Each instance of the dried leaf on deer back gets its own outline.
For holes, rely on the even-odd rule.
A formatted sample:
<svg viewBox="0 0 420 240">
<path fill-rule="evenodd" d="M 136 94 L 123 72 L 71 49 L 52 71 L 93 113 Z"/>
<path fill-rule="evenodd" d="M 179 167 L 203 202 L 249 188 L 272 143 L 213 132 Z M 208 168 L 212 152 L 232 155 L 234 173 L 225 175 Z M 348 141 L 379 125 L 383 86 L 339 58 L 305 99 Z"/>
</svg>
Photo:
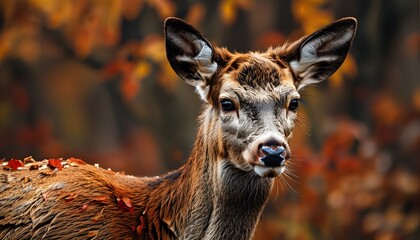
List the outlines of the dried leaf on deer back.
<svg viewBox="0 0 420 240">
<path fill-rule="evenodd" d="M 13 159 L 9 161 L 4 167 L 5 170 L 18 170 L 19 167 L 23 167 L 24 165 L 22 161 L 20 160 Z"/>
<path fill-rule="evenodd" d="M 134 207 L 130 199 L 125 197 L 117 197 L 118 206 L 120 210 L 125 211 L 129 211 L 133 216 L 134 214 Z"/>
<path fill-rule="evenodd" d="M 104 195 L 99 195 L 101 196 L 96 196 L 92 198 L 93 203 L 94 202 L 97 202 L 103 204 L 109 204 L 110 200 L 108 196 Z"/>
<path fill-rule="evenodd" d="M 78 193 L 74 192 L 70 194 L 63 199 L 67 202 L 73 201 L 78 195 Z"/>
<path fill-rule="evenodd" d="M 63 166 L 62 167 L 61 160 L 59 159 L 49 159 L 48 162 L 48 166 L 54 169 L 57 168 L 58 170 L 62 170 Z"/>
</svg>

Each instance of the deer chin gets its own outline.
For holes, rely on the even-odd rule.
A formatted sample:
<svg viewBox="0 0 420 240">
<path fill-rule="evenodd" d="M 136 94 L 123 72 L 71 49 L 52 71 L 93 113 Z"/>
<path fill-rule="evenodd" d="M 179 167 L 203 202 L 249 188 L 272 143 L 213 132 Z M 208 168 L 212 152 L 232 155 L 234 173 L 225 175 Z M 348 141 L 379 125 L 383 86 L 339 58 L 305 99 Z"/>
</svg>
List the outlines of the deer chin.
<svg viewBox="0 0 420 240">
<path fill-rule="evenodd" d="M 264 178 L 266 177 L 273 178 L 278 176 L 282 174 L 285 170 L 285 168 L 286 166 L 270 167 L 265 166 L 261 165 L 254 165 L 254 170 L 259 176 Z"/>
</svg>

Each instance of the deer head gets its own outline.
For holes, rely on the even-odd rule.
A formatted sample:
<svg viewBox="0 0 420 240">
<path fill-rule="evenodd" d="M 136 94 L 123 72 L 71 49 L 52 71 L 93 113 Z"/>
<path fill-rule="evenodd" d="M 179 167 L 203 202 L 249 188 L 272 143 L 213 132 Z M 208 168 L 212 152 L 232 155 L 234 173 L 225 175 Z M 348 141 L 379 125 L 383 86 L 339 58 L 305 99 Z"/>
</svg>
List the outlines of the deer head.
<svg viewBox="0 0 420 240">
<path fill-rule="evenodd" d="M 291 138 L 297 115 L 300 98 L 299 91 L 308 85 L 325 80 L 335 72 L 343 62 L 350 48 L 356 29 L 356 20 L 352 18 L 346 18 L 339 20 L 324 28 L 295 42 L 279 47 L 271 48 L 264 52 L 232 53 L 226 49 L 215 47 L 195 28 L 182 20 L 175 18 L 168 18 L 165 23 L 167 57 L 173 69 L 186 83 L 194 86 L 201 97 L 205 107 L 203 118 L 205 141 L 209 149 L 213 149 L 218 158 L 214 159 L 224 165 L 229 164 L 248 173 L 253 171 L 261 177 L 275 177 L 283 172 L 287 162 L 291 156 L 291 152 L 288 142 Z"/>
</svg>

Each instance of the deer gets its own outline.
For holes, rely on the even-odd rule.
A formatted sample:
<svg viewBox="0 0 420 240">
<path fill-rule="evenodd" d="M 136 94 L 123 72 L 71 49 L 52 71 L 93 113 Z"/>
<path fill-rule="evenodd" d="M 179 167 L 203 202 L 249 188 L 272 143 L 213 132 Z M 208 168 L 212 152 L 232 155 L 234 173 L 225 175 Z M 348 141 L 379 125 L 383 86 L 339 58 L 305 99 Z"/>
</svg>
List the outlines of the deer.
<svg viewBox="0 0 420 240">
<path fill-rule="evenodd" d="M 22 160 L 3 160 L 0 172 L 0 239 L 233 239 L 252 239 L 255 229 L 273 186 L 275 179 L 287 170 L 292 156 L 289 144 L 297 117 L 301 90 L 308 85 L 318 83 L 329 78 L 342 64 L 348 53 L 356 32 L 357 22 L 353 17 L 342 18 L 319 30 L 296 41 L 269 48 L 263 52 L 231 52 L 227 49 L 213 46 L 196 28 L 179 18 L 172 17 L 165 20 L 164 33 L 167 59 L 173 69 L 183 81 L 194 87 L 202 101 L 203 108 L 199 120 L 197 135 L 191 154 L 185 164 L 178 169 L 156 177 L 137 177 L 111 171 L 75 158 L 35 161 L 31 156 Z"/>
</svg>

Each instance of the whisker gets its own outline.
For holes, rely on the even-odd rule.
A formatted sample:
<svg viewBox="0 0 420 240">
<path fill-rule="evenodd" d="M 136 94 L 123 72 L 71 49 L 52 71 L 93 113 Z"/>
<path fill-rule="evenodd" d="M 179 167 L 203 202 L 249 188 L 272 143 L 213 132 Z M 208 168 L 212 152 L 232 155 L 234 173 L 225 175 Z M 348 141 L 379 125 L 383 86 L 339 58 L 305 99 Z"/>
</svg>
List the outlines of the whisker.
<svg viewBox="0 0 420 240">
<path fill-rule="evenodd" d="M 297 191 L 288 183 L 287 179 L 284 178 L 282 174 L 282 178 L 289 188 L 296 193 L 298 193 L 298 191 Z M 286 176 L 285 174 L 284 176 Z"/>
<path fill-rule="evenodd" d="M 276 179 L 274 182 L 274 186 L 276 193 L 274 199 L 275 200 L 276 200 L 279 194 L 278 188 L 277 184 L 278 186 Z"/>
<path fill-rule="evenodd" d="M 301 131 L 305 133 L 305 135 L 310 136 L 311 136 L 309 132 L 310 129 L 308 125 L 304 124 L 299 118 L 297 119 L 296 120 L 296 125 Z"/>
<path fill-rule="evenodd" d="M 280 176 L 279 179 L 279 181 L 278 181 L 283 191 L 286 191 L 287 189 L 285 185 L 283 183 L 284 179 L 283 181 L 283 176 Z"/>
<path fill-rule="evenodd" d="M 284 174 L 285 178 L 286 177 L 295 183 L 297 183 L 299 182 L 290 176 L 288 175 L 291 174 L 285 171 Z"/>
</svg>

